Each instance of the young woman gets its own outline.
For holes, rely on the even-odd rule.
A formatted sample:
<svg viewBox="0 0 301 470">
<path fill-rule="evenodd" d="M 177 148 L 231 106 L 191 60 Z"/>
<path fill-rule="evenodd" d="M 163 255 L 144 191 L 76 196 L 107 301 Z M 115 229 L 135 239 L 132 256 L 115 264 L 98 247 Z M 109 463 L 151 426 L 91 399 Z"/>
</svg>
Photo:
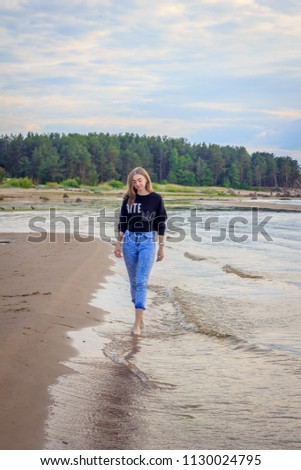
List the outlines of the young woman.
<svg viewBox="0 0 301 470">
<path fill-rule="evenodd" d="M 145 309 L 147 296 L 147 284 L 156 253 L 156 231 L 158 234 L 158 242 L 157 261 L 162 261 L 164 257 L 164 241 L 165 225 L 167 216 L 163 201 L 161 196 L 153 190 L 151 180 L 149 175 L 145 169 L 139 167 L 134 169 L 129 173 L 127 182 L 128 188 L 122 204 L 118 229 L 118 235 L 114 253 L 117 258 L 122 258 L 121 243 L 123 239 L 123 254 L 130 281 L 130 288 L 132 301 L 135 306 L 135 323 L 132 333 L 135 335 L 140 335 L 143 328 L 143 314 Z"/>
</svg>

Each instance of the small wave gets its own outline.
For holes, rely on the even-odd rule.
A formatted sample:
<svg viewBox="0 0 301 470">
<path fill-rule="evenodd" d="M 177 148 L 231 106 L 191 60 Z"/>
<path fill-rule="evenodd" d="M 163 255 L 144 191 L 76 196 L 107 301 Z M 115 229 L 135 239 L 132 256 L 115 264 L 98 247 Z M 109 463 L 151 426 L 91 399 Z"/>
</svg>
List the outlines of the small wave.
<svg viewBox="0 0 301 470">
<path fill-rule="evenodd" d="M 241 270 L 227 264 L 223 266 L 223 271 L 225 271 L 227 273 L 232 273 L 242 278 L 257 279 L 262 279 L 263 277 L 258 275 L 247 273 Z"/>
<path fill-rule="evenodd" d="M 168 314 L 164 311 L 162 317 L 158 318 L 157 312 L 156 330 L 147 332 L 147 338 L 167 339 L 172 336 L 184 335 L 193 332 L 211 337 L 218 340 L 223 340 L 226 345 L 236 350 L 240 350 L 245 353 L 273 359 L 283 357 L 285 361 L 292 351 L 280 351 L 273 345 L 268 345 L 255 341 L 252 333 L 255 323 L 250 321 L 249 313 L 254 310 L 254 319 L 259 308 L 256 303 L 229 297 L 204 295 L 196 292 L 183 289 L 178 286 L 170 287 L 153 284 L 150 287 L 153 292 L 152 305 L 160 305 L 160 313 L 167 303 L 169 307 Z"/>
<path fill-rule="evenodd" d="M 235 336 L 230 332 L 222 330 L 222 325 L 218 325 L 203 314 L 200 308 L 200 303 L 197 303 L 193 298 L 191 292 L 185 291 L 177 287 L 173 289 L 174 298 L 178 305 L 184 317 L 186 326 L 188 328 L 196 329 L 200 333 L 210 336 L 213 336 L 219 338 L 229 338 Z"/>
<path fill-rule="evenodd" d="M 259 342 L 255 342 L 250 338 L 245 338 L 242 332 L 237 331 L 234 333 L 227 324 L 223 321 L 219 310 L 227 311 L 227 306 L 218 298 L 212 300 L 207 296 L 198 296 L 182 289 L 175 287 L 173 291 L 175 300 L 184 318 L 184 327 L 193 331 L 212 337 L 223 340 L 235 350 L 240 350 L 246 353 L 259 355 L 267 360 L 280 362 L 284 365 L 294 366 L 294 371 L 299 371 L 300 364 L 299 360 L 300 356 L 294 351 L 280 347 L 274 344 L 264 344 Z M 231 303 L 228 307 L 232 309 L 234 307 Z M 204 306 L 202 312 L 202 304 Z"/>
<path fill-rule="evenodd" d="M 185 251 L 184 256 L 194 261 L 203 261 L 207 259 L 208 258 L 197 255 L 187 252 L 186 253 Z"/>
<path fill-rule="evenodd" d="M 166 302 L 173 304 L 173 297 L 172 288 L 167 287 L 160 285 L 153 284 L 149 284 L 149 289 L 155 293 L 155 294 L 154 298 L 152 298 L 152 304 L 156 306 L 164 304 Z"/>
<path fill-rule="evenodd" d="M 295 374 L 300 374 L 300 355 L 291 350 L 277 347 L 277 346 L 270 344 L 256 343 L 252 343 L 247 341 L 243 341 L 239 342 L 235 341 L 233 343 L 234 350 L 240 350 L 246 353 L 250 353 L 252 356 L 257 355 L 264 359 L 269 363 L 273 363 L 284 367 L 288 370 Z"/>
</svg>

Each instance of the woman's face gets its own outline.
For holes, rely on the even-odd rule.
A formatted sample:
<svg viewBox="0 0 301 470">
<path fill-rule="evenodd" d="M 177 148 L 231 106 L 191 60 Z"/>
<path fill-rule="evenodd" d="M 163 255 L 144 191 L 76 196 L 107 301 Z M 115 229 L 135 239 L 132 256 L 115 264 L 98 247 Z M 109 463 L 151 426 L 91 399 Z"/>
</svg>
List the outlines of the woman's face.
<svg viewBox="0 0 301 470">
<path fill-rule="evenodd" d="M 145 189 L 147 182 L 147 180 L 143 175 L 137 174 L 133 176 L 133 187 L 138 191 L 142 191 Z"/>
</svg>

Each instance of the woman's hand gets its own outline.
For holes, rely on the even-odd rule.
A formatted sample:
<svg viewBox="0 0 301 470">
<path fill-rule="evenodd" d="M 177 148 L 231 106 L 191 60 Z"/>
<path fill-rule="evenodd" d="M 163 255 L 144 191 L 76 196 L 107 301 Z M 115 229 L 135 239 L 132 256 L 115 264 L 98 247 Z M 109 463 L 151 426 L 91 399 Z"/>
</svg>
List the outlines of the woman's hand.
<svg viewBox="0 0 301 470">
<path fill-rule="evenodd" d="M 122 256 L 121 242 L 119 241 L 117 241 L 115 246 L 114 253 L 117 258 L 122 258 L 123 254 Z"/>
<path fill-rule="evenodd" d="M 164 257 L 164 246 L 162 245 L 160 245 L 157 253 L 157 261 L 162 261 Z"/>
</svg>

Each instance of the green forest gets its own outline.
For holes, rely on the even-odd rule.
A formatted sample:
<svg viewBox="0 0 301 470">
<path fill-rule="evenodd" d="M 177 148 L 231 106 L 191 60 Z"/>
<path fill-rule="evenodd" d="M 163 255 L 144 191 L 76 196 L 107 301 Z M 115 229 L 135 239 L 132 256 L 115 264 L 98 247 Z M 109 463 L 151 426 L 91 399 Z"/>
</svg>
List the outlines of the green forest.
<svg viewBox="0 0 301 470">
<path fill-rule="evenodd" d="M 300 167 L 297 161 L 288 156 L 278 156 L 265 152 L 255 152 L 250 155 L 244 147 L 201 143 L 192 145 L 186 139 L 155 136 L 140 136 L 132 133 L 118 134 L 101 133 L 77 134 L 61 134 L 57 133 L 43 134 L 29 133 L 25 135 L 2 135 L 0 141 L 0 181 L 4 178 L 28 178 L 37 184 L 45 184 L 49 182 L 59 182 L 69 179 L 74 179 L 80 184 L 93 185 L 112 180 L 126 182 L 127 175 L 134 167 L 141 166 L 147 169 L 153 181 L 159 183 L 171 183 L 190 186 L 221 186 L 242 189 L 258 188 L 299 187 L 301 182 Z"/>
</svg>

